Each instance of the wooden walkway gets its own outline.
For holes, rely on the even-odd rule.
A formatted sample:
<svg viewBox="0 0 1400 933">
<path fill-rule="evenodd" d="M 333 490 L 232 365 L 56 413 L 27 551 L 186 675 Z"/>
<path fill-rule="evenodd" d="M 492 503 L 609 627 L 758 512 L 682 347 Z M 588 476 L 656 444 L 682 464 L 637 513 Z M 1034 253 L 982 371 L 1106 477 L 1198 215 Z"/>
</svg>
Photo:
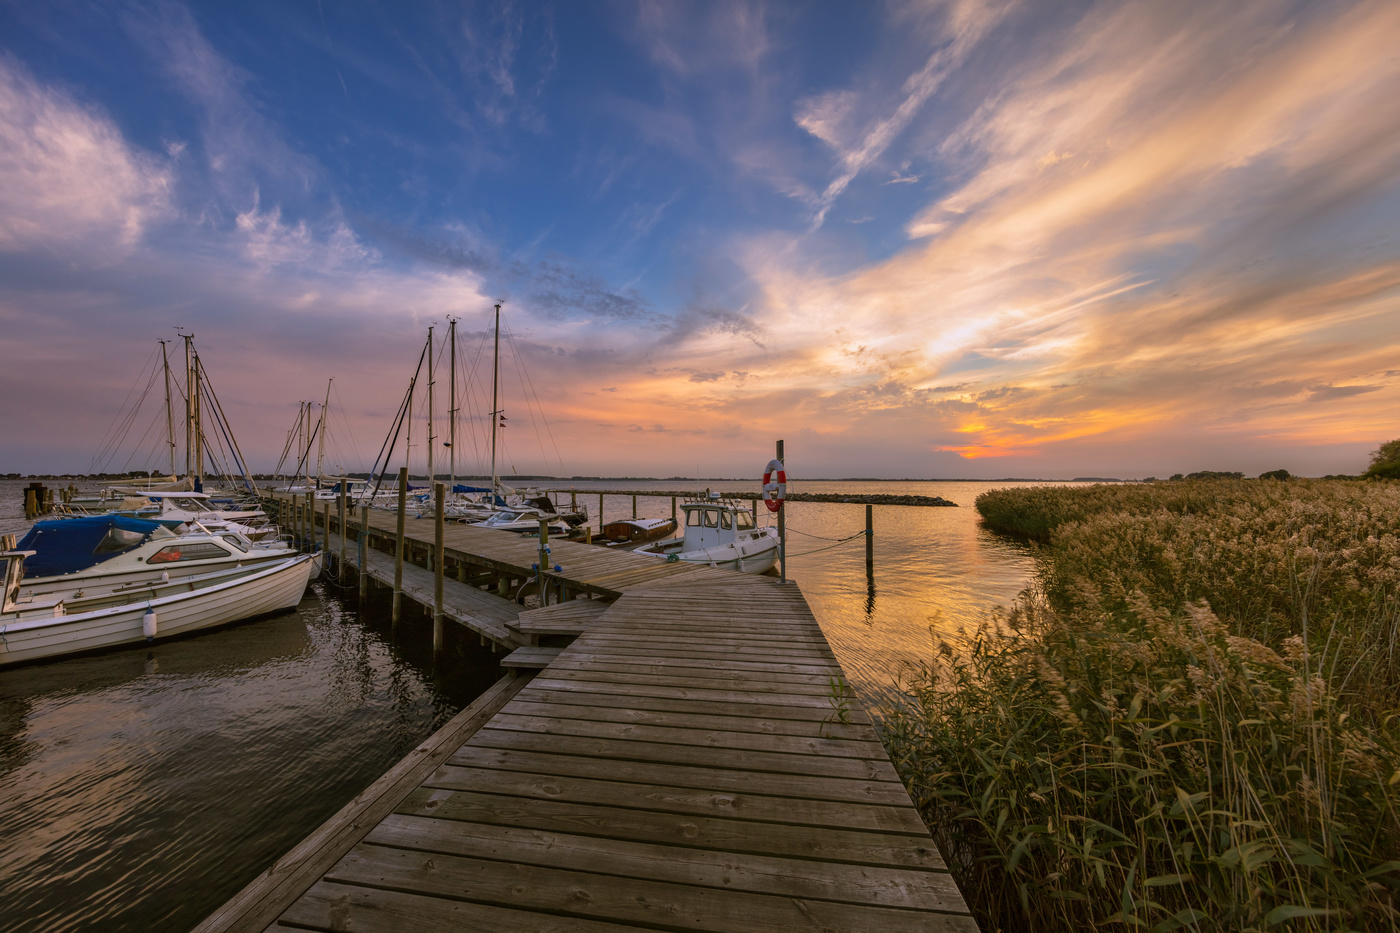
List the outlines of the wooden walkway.
<svg viewBox="0 0 1400 933">
<path fill-rule="evenodd" d="M 498 686 L 499 709 L 437 743 L 436 757 L 416 784 L 402 776 L 359 810 L 322 828 L 314 855 L 273 868 L 199 928 L 199 933 L 234 930 L 408 931 L 486 930 L 525 931 L 683 930 L 970 931 L 977 928 L 858 701 L 846 694 L 840 669 L 797 586 L 720 571 L 626 583 L 626 593 L 603 612 L 573 620 L 583 632 L 542 671 Z"/>
</svg>

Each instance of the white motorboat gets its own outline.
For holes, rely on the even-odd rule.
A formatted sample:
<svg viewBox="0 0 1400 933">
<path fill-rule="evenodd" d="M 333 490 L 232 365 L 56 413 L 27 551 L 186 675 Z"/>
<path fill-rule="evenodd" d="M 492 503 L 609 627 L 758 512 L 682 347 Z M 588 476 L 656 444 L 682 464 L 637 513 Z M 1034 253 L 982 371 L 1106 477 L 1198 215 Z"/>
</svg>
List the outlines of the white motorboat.
<svg viewBox="0 0 1400 933">
<path fill-rule="evenodd" d="M 680 561 L 737 570 L 745 573 L 762 574 L 772 569 L 779 555 L 779 540 L 776 528 L 756 527 L 750 511 L 740 502 L 711 497 L 679 504 L 685 515 L 684 537 L 678 539 L 649 543 L 635 549 L 635 553 L 652 555 L 671 561 Z"/>
<path fill-rule="evenodd" d="M 24 591 L 31 596 L 63 592 L 92 595 L 122 586 L 176 580 L 188 576 L 296 557 L 297 550 L 281 540 L 253 542 L 238 533 L 209 531 L 196 523 L 193 530 L 180 535 L 157 522 L 110 514 L 37 522 L 16 546 L 18 550 L 35 552 L 25 563 Z"/>
<path fill-rule="evenodd" d="M 127 588 L 121 591 L 86 597 L 62 594 L 30 595 L 20 587 L 24 559 L 34 552 L 17 550 L 0 552 L 0 580 L 4 581 L 3 602 L 0 606 L 0 667 L 178 636 L 296 607 L 320 561 L 314 554 Z"/>
<path fill-rule="evenodd" d="M 564 522 L 544 513 L 537 509 L 521 509 L 501 508 L 484 521 L 470 522 L 474 526 L 514 532 L 523 534 L 538 533 L 541 520 L 547 520 L 549 535 L 563 537 L 569 533 L 569 526 Z"/>
<path fill-rule="evenodd" d="M 173 493 L 153 493 L 144 494 L 150 505 L 131 509 L 120 509 L 122 514 L 158 522 L 171 528 L 188 527 L 196 523 L 212 531 L 236 533 L 255 541 L 278 537 L 279 530 L 276 525 L 267 522 L 266 513 L 260 509 L 216 509 L 208 494 L 187 492 Z"/>
</svg>

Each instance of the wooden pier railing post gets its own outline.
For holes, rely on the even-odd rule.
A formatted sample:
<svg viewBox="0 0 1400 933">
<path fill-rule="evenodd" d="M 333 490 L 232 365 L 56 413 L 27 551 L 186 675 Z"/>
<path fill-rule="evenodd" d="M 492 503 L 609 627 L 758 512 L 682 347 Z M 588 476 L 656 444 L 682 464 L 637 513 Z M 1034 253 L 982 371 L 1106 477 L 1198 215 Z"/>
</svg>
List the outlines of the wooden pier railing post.
<svg viewBox="0 0 1400 933">
<path fill-rule="evenodd" d="M 361 601 L 366 600 L 368 593 L 368 555 L 369 506 L 364 504 L 361 508 L 360 527 L 358 537 L 359 571 L 359 597 Z"/>
<path fill-rule="evenodd" d="M 347 496 L 346 483 L 342 481 L 339 498 L 339 511 L 338 518 L 340 541 L 339 561 L 337 567 L 337 583 L 343 583 L 348 534 L 346 526 L 347 512 Z"/>
<path fill-rule="evenodd" d="M 444 530 L 444 518 L 446 485 L 437 481 L 434 485 L 435 514 L 434 519 L 434 549 L 433 560 L 434 582 L 433 633 L 433 649 L 435 659 L 441 654 L 444 646 L 443 620 L 444 616 L 444 565 L 445 561 Z"/>
<path fill-rule="evenodd" d="M 329 500 L 324 500 L 323 511 L 323 525 L 322 550 L 325 554 L 327 560 L 329 556 L 331 504 Z"/>
<path fill-rule="evenodd" d="M 547 519 L 540 518 L 539 523 L 539 539 L 537 588 L 541 607 L 547 604 L 545 597 L 546 575 L 549 566 L 548 543 L 548 533 L 549 523 Z"/>
<path fill-rule="evenodd" d="M 638 518 L 637 511 L 637 497 L 634 493 L 632 496 L 632 519 L 634 520 Z"/>
<path fill-rule="evenodd" d="M 305 519 L 305 538 L 308 551 L 315 551 L 315 500 L 313 491 L 307 490 L 304 507 Z"/>
<path fill-rule="evenodd" d="M 777 521 L 779 538 L 780 583 L 787 583 L 786 564 L 786 540 L 784 511 L 780 508 L 777 514 Z M 776 443 L 776 458 L 780 463 L 784 463 L 784 441 L 780 439 Z"/>
<path fill-rule="evenodd" d="M 673 523 L 677 520 L 677 496 L 671 496 L 671 519 Z"/>
<path fill-rule="evenodd" d="M 391 624 L 398 624 L 401 614 L 403 568 L 405 541 L 405 522 L 408 479 L 408 467 L 403 467 L 399 469 L 398 492 L 397 532 L 395 554 L 395 570 L 391 617 Z"/>
<path fill-rule="evenodd" d="M 600 534 L 603 530 L 604 520 L 603 514 L 604 510 L 604 493 L 599 493 L 598 521 Z"/>
</svg>

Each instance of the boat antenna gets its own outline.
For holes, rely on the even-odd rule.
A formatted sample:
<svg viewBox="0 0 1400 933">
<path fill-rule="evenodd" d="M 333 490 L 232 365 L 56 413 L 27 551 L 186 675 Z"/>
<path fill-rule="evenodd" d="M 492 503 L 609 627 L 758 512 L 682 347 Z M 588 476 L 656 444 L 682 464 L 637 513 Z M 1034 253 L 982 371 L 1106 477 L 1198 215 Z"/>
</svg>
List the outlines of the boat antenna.
<svg viewBox="0 0 1400 933">
<path fill-rule="evenodd" d="M 491 437 L 492 465 L 491 492 L 493 499 L 499 495 L 499 479 L 497 471 L 497 439 L 500 417 L 498 405 L 500 327 L 500 313 L 503 300 L 498 300 L 495 304 L 495 337 L 493 361 L 492 410 L 492 433 Z"/>
</svg>

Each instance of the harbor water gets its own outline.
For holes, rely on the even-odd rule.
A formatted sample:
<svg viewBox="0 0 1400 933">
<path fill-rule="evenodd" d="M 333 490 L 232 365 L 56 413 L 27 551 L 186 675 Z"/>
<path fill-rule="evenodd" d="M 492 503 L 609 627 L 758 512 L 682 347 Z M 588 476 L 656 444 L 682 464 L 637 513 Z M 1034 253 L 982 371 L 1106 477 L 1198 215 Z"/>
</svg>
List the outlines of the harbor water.
<svg viewBox="0 0 1400 933">
<path fill-rule="evenodd" d="M 457 651 L 448 665 L 434 671 L 423 631 L 404 625 L 395 641 L 382 612 L 357 610 L 354 597 L 327 581 L 317 583 L 295 611 L 171 642 L 0 671 L 0 916 L 6 931 L 187 931 L 364 788 L 501 675 L 488 649 Z M 875 576 L 865 576 L 864 505 L 793 502 L 787 509 L 789 576 L 799 583 L 852 684 L 869 706 L 892 694 L 901 666 L 929 656 L 937 639 L 951 640 L 1015 598 L 1033 570 L 1029 548 L 981 529 L 971 504 L 978 493 L 1007 483 L 809 483 L 801 491 L 938 495 L 961 504 L 959 508 L 875 507 Z M 22 482 L 0 481 L 0 533 L 22 531 Z M 597 499 L 589 488 L 689 489 L 678 481 L 611 481 L 576 483 L 581 502 L 596 513 Z M 641 517 L 669 517 L 670 499 L 641 497 L 636 508 Z M 631 499 L 609 497 L 605 519 L 631 517 Z M 716 490 L 753 490 L 754 483 L 700 482 Z"/>
</svg>

